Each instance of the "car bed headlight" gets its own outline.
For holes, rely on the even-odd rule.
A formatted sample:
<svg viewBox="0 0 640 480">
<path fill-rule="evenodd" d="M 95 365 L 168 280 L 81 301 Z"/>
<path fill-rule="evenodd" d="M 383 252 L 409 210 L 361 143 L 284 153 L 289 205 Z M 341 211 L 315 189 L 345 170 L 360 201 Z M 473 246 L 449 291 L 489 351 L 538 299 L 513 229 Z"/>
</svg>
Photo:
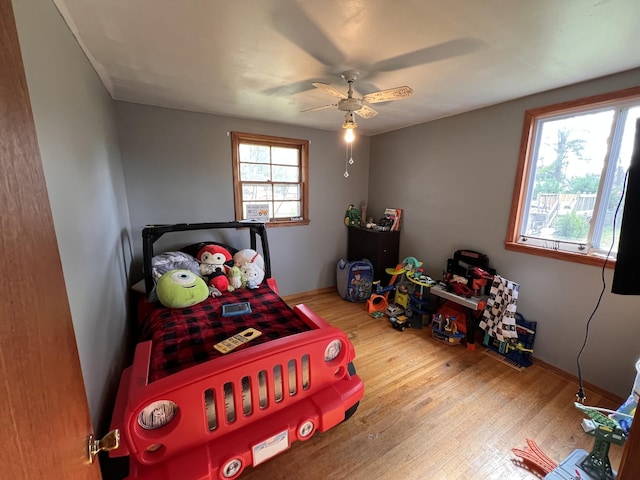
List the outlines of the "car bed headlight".
<svg viewBox="0 0 640 480">
<path fill-rule="evenodd" d="M 328 344 L 325 350 L 324 356 L 326 363 L 333 360 L 340 354 L 343 345 L 341 340 L 335 339 Z"/>
<path fill-rule="evenodd" d="M 170 400 L 159 400 L 148 405 L 142 410 L 138 416 L 138 424 L 143 428 L 149 430 L 157 429 L 163 427 L 174 419 L 178 411 L 178 405 Z"/>
</svg>

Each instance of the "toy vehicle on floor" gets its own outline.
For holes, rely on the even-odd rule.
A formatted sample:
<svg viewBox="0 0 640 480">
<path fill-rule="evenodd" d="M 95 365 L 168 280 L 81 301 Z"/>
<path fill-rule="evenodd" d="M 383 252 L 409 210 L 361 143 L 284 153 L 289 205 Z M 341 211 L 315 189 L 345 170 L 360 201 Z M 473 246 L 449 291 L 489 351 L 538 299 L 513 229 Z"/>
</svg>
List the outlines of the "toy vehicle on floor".
<svg viewBox="0 0 640 480">
<path fill-rule="evenodd" d="M 389 304 L 386 309 L 386 313 L 390 318 L 393 317 L 400 315 L 404 313 L 404 309 L 400 306 L 395 304 Z"/>
<path fill-rule="evenodd" d="M 405 328 L 410 327 L 410 323 L 409 318 L 405 315 L 396 315 L 398 316 L 393 316 L 389 319 L 391 324 L 393 328 L 400 331 L 404 331 Z"/>
</svg>

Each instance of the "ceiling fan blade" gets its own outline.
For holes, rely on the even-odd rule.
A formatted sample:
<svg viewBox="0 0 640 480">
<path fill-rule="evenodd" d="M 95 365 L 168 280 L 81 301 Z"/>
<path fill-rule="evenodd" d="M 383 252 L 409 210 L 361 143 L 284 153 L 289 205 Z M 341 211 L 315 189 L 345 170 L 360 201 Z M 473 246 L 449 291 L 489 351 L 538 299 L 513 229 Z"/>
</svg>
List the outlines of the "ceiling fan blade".
<svg viewBox="0 0 640 480">
<path fill-rule="evenodd" d="M 402 87 L 397 87 L 367 94 L 362 99 L 368 103 L 376 103 L 397 100 L 401 99 L 406 98 L 412 95 L 413 91 L 410 87 L 406 86 L 400 86 Z"/>
<path fill-rule="evenodd" d="M 318 107 L 302 110 L 301 113 L 315 111 L 321 110 L 333 107 L 337 107 L 337 104 L 329 104 L 331 105 L 326 105 Z"/>
<path fill-rule="evenodd" d="M 271 96 L 278 96 L 283 97 L 290 96 L 301 93 L 313 90 L 313 88 L 311 85 L 312 79 L 308 79 L 289 84 L 276 86 L 262 91 L 265 94 Z"/>
<path fill-rule="evenodd" d="M 358 109 L 353 112 L 364 118 L 371 118 L 377 115 L 378 113 L 377 111 L 372 108 L 367 106 L 368 105 L 362 105 L 362 108 Z"/>
<path fill-rule="evenodd" d="M 341 99 L 345 99 L 349 97 L 344 93 L 338 90 L 334 87 L 328 84 L 323 83 L 319 82 L 313 82 L 312 84 L 313 86 L 322 90 L 330 94 L 331 95 Z"/>
<path fill-rule="evenodd" d="M 299 3 L 298 2 L 283 2 L 283 5 L 275 10 L 272 17 L 274 26 L 279 33 L 317 60 L 321 64 L 326 67 L 331 67 L 344 63 L 345 55 L 298 4 Z"/>
<path fill-rule="evenodd" d="M 433 62 L 474 52 L 486 45 L 482 41 L 472 38 L 460 38 L 434 45 L 378 62 L 372 66 L 372 71 L 383 72 L 388 72 Z"/>
</svg>

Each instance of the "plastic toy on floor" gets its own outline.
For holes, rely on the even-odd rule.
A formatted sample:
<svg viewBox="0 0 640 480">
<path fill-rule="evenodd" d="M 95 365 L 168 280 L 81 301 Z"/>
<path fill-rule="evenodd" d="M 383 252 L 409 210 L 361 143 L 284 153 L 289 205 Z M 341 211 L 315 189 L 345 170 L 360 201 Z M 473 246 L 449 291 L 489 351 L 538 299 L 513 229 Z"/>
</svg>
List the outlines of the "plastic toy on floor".
<svg viewBox="0 0 640 480">
<path fill-rule="evenodd" d="M 383 287 L 379 281 L 374 282 L 374 292 L 369 300 L 368 309 L 370 314 L 377 310 L 385 309 L 393 327 L 401 331 L 408 327 L 419 328 L 428 324 L 429 302 L 425 295 L 429 287 L 437 283 L 425 274 L 422 268 L 423 263 L 413 257 L 406 257 L 402 262 L 397 264 L 394 268 L 386 268 L 385 272 L 390 278 L 388 285 Z M 389 300 L 387 305 L 385 301 L 389 299 L 390 294 L 393 294 L 393 301 Z"/>
<path fill-rule="evenodd" d="M 395 292 L 394 299 L 394 303 L 402 308 L 406 311 L 409 304 L 409 295 L 407 285 L 402 284 L 397 287 Z"/>
<path fill-rule="evenodd" d="M 391 324 L 393 328 L 400 331 L 404 331 L 408 326 L 410 326 L 408 317 L 404 314 L 400 314 L 400 315 L 390 317 L 389 319 Z"/>
<path fill-rule="evenodd" d="M 590 418 L 582 421 L 582 427 L 585 433 L 595 437 L 594 448 L 581 461 L 577 462 L 578 466 L 596 480 L 615 480 L 616 474 L 612 469 L 608 454 L 611 443 L 621 445 L 625 442 L 627 435 L 621 427 L 618 422 L 609 417 L 605 416 L 598 408 L 584 406 L 576 402 L 575 406 Z"/>
<path fill-rule="evenodd" d="M 570 471 L 574 470 L 581 473 L 583 480 L 614 480 L 617 476 L 610 463 L 608 454 L 611 443 L 621 445 L 627 440 L 640 396 L 640 359 L 636 364 L 636 376 L 632 390 L 627 400 L 615 411 L 597 407 L 584 406 L 580 403 L 574 403 L 575 407 L 582 411 L 589 418 L 583 420 L 582 427 L 585 433 L 596 438 L 591 452 L 577 449 L 558 466 L 558 471 L 551 472 L 544 480 L 559 480 L 566 477 L 561 476 L 566 470 Z"/>
<path fill-rule="evenodd" d="M 528 438 L 526 439 L 527 445 L 523 449 L 513 448 L 512 451 L 516 456 L 520 457 L 527 468 L 532 468 L 542 474 L 548 475 L 558 467 L 558 464 L 544 453 L 536 443 L 536 442 Z"/>
<path fill-rule="evenodd" d="M 528 367 L 532 365 L 532 356 L 537 326 L 537 321 L 529 321 L 520 313 L 515 313 L 516 323 L 516 329 L 519 341 L 511 343 L 500 341 L 486 332 L 483 341 L 483 345 L 492 351 L 502 356 L 504 361 L 511 363 L 514 367 Z"/>
<path fill-rule="evenodd" d="M 447 262 L 447 268 L 443 275 L 443 280 L 446 285 L 447 290 L 457 295 L 465 297 L 488 295 L 487 291 L 491 278 L 497 272 L 489 266 L 489 258 L 485 254 L 472 250 L 457 250 L 452 257 Z"/>
<path fill-rule="evenodd" d="M 532 449 L 512 449 L 513 453 L 522 458 L 527 467 L 532 466 L 546 474 L 543 480 L 616 480 L 617 474 L 612 468 L 608 454 L 611 444 L 623 445 L 628 437 L 640 396 L 640 359 L 636 364 L 636 376 L 632 391 L 627 400 L 616 411 L 603 408 L 588 406 L 575 402 L 574 406 L 587 416 L 582 422 L 582 428 L 585 433 L 596 438 L 591 453 L 581 449 L 576 449 L 558 465 L 554 466 L 554 462 L 541 452 L 534 441 Z"/>
<path fill-rule="evenodd" d="M 390 292 L 394 291 L 397 287 L 402 281 L 404 277 L 406 270 L 402 264 L 397 264 L 395 268 L 386 268 L 385 271 L 386 274 L 391 276 L 388 286 L 383 287 L 378 283 L 376 287 L 376 293 L 381 294 L 388 298 Z"/>
<path fill-rule="evenodd" d="M 438 313 L 433 315 L 433 317 L 431 325 L 433 338 L 447 345 L 457 345 L 465 336 L 464 334 L 459 332 L 457 326 L 455 317 L 452 317 Z"/>
<path fill-rule="evenodd" d="M 406 308 L 406 302 L 401 301 L 399 306 L 396 297 L 397 293 L 397 289 L 401 286 L 401 282 L 405 274 L 405 269 L 402 264 L 397 264 L 396 268 L 386 268 L 385 271 L 391 277 L 388 285 L 383 287 L 379 279 L 373 282 L 374 291 L 368 302 L 368 310 L 370 314 L 376 311 L 383 311 L 390 319 L 392 326 L 397 329 L 402 331 L 406 326 L 406 321 L 397 322 L 396 316 L 404 313 Z M 394 292 L 394 301 L 397 303 L 390 303 L 388 299 L 391 292 Z"/>
<path fill-rule="evenodd" d="M 430 301 L 427 295 L 429 288 L 436 283 L 433 279 L 424 273 L 423 263 L 414 257 L 406 257 L 402 262 L 404 272 L 404 277 L 396 292 L 396 303 L 400 303 L 405 307 L 407 316 L 411 318 L 411 324 L 413 328 L 422 328 L 423 325 L 428 325 L 431 312 L 429 308 Z"/>
<path fill-rule="evenodd" d="M 596 438 L 591 453 L 581 449 L 575 450 L 559 464 L 556 463 L 543 453 L 539 447 L 532 441 L 527 439 L 528 448 L 521 449 L 513 448 L 512 452 L 519 457 L 527 467 L 532 467 L 545 475 L 543 480 L 564 480 L 568 479 L 589 480 L 615 480 L 617 475 L 611 466 L 608 454 L 611 443 L 621 445 L 625 442 L 627 435 L 618 422 L 611 417 L 615 415 L 621 415 L 628 419 L 631 415 L 621 413 L 620 409 L 613 411 L 596 407 L 585 406 L 576 402 L 575 407 L 582 411 L 588 418 L 583 420 L 582 427 L 585 433 Z M 609 417 L 603 414 L 610 413 Z"/>
<path fill-rule="evenodd" d="M 424 269 L 422 268 L 423 262 L 418 261 L 415 257 L 406 257 L 402 263 L 405 273 L 406 278 L 412 283 L 422 287 L 429 287 L 435 284 L 437 282 L 424 273 Z"/>
</svg>

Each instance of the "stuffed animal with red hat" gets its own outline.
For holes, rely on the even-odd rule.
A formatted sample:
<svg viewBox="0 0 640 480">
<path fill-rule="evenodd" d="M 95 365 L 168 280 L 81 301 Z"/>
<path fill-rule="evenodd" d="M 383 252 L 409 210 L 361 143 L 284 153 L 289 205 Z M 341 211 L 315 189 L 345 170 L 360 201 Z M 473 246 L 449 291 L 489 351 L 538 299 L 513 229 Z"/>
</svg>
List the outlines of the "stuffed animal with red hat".
<svg viewBox="0 0 640 480">
<path fill-rule="evenodd" d="M 225 292 L 229 291 L 229 282 L 227 276 L 228 271 L 230 267 L 227 263 L 232 261 L 232 255 L 227 249 L 219 245 L 211 244 L 203 247 L 198 253 L 196 257 L 200 265 L 200 271 L 201 275 L 207 277 L 209 285 L 218 290 L 217 294 L 213 289 L 211 293 L 215 295 L 219 295 Z"/>
</svg>

